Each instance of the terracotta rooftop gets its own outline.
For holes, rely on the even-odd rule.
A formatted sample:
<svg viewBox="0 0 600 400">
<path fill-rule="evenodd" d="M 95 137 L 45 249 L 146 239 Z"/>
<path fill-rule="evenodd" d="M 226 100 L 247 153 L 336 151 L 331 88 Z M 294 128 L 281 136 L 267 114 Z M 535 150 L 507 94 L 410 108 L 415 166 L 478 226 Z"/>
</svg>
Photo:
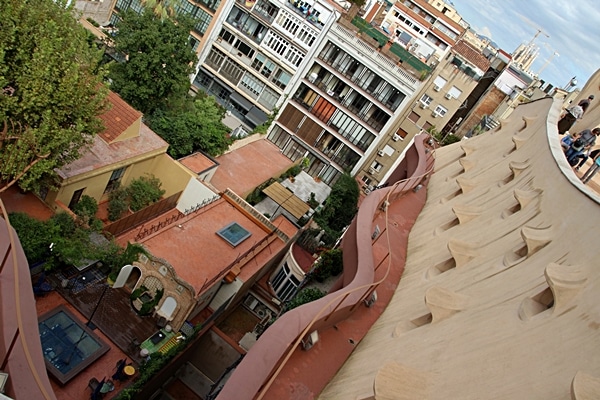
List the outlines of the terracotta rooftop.
<svg viewBox="0 0 600 400">
<path fill-rule="evenodd" d="M 105 126 L 105 130 L 98 135 L 109 144 L 116 139 L 128 128 L 136 121 L 141 118 L 143 114 L 132 107 L 123 100 L 119 95 L 110 90 L 107 99 L 111 106 L 109 110 L 100 116 Z"/>
<path fill-rule="evenodd" d="M 461 55 L 467 60 L 476 66 L 484 72 L 489 68 L 490 62 L 479 50 L 469 43 L 467 41 L 461 40 L 452 47 L 452 51 Z"/>
<path fill-rule="evenodd" d="M 258 224 L 224 199 L 220 199 L 193 214 L 179 221 L 160 230 L 155 234 L 139 240 L 155 256 L 163 259 L 173 266 L 179 277 L 193 286 L 197 294 L 206 282 L 218 275 L 239 256 L 250 249 L 258 242 L 269 234 Z M 253 273 L 285 245 L 280 239 L 275 239 L 266 251 L 257 252 L 253 262 L 246 264 L 242 269 L 241 275 L 249 275 Z M 243 228 L 250 233 L 249 237 L 234 247 L 216 233 L 232 222 L 236 222 Z M 281 221 L 279 228 L 291 237 L 297 230 L 291 223 Z M 129 233 L 132 237 L 119 237 L 120 242 L 133 239 L 138 230 Z M 144 225 L 149 226 L 162 220 L 160 217 Z"/>
<path fill-rule="evenodd" d="M 149 127 L 142 123 L 140 129 L 139 136 L 116 142 L 109 144 L 96 135 L 94 142 L 90 149 L 86 152 L 77 160 L 68 165 L 61 168 L 58 172 L 59 176 L 65 179 L 104 167 L 147 154 L 155 154 L 167 151 L 168 145 L 162 138 L 152 131 Z"/>
<path fill-rule="evenodd" d="M 178 160 L 181 164 L 185 166 L 195 173 L 199 174 L 219 165 L 219 164 L 207 155 L 201 152 L 198 152 L 182 158 Z"/>
<path fill-rule="evenodd" d="M 220 165 L 211 180 L 211 184 L 219 190 L 223 191 L 228 188 L 244 198 L 256 187 L 273 177 L 277 177 L 283 173 L 293 165 L 293 162 L 281 153 L 278 147 L 265 139 L 261 139 L 246 145 L 232 152 L 225 154 L 215 159 Z"/>
</svg>

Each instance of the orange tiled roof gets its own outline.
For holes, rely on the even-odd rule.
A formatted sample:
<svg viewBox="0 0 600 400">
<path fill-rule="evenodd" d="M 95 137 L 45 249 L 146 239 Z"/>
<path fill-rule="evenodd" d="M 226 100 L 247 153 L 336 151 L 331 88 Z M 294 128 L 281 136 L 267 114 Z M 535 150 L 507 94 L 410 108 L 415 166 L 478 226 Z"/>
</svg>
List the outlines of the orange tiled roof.
<svg viewBox="0 0 600 400">
<path fill-rule="evenodd" d="M 111 105 L 110 109 L 100 116 L 105 126 L 105 130 L 98 135 L 106 142 L 110 143 L 119 137 L 123 132 L 143 115 L 142 113 L 136 110 L 128 104 L 114 92 L 110 91 L 107 97 L 107 100 Z"/>
<path fill-rule="evenodd" d="M 465 41 L 461 40 L 451 49 L 462 56 L 484 72 L 489 68 L 490 62 L 483 54 L 469 43 Z"/>
</svg>

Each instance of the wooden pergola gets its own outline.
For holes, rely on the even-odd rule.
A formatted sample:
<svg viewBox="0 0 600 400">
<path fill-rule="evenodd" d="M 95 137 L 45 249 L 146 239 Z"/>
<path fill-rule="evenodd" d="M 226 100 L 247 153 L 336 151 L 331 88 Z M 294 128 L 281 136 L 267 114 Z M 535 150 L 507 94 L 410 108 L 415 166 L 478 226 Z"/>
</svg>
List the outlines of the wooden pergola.
<svg viewBox="0 0 600 400">
<path fill-rule="evenodd" d="M 278 182 L 275 182 L 263 190 L 263 193 L 274 201 L 285 210 L 291 214 L 296 218 L 300 218 L 309 211 L 310 207 L 302 200 L 291 191 Z"/>
</svg>

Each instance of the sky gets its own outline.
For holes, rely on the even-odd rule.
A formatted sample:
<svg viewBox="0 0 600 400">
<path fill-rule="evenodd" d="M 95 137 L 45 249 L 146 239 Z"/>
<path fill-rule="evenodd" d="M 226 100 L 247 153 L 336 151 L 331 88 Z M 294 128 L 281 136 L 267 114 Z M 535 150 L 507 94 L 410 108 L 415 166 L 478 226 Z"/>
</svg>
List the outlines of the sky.
<svg viewBox="0 0 600 400">
<path fill-rule="evenodd" d="M 582 88 L 594 72 L 600 68 L 600 1 L 596 0 L 445 0 L 453 5 L 457 11 L 471 26 L 477 32 L 490 38 L 501 48 L 508 53 L 512 53 L 521 43 L 529 43 L 540 29 L 541 31 L 533 43 L 539 47 L 540 54 L 531 67 L 532 72 L 540 75 L 541 79 L 559 87 L 565 87 L 574 76 L 577 81 L 576 87 Z"/>
</svg>

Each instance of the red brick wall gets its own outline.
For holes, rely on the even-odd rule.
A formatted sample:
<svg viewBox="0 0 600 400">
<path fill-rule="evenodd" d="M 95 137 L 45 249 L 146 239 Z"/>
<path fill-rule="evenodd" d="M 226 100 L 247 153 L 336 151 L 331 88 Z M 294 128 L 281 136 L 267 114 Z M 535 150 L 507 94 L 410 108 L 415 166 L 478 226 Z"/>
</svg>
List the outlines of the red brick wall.
<svg viewBox="0 0 600 400">
<path fill-rule="evenodd" d="M 494 86 L 492 85 L 491 89 L 481 98 L 467 118 L 460 126 L 458 130 L 455 134 L 460 137 L 462 137 L 471 129 L 480 122 L 484 115 L 489 115 L 493 113 L 501 102 L 504 101 L 507 95 Z"/>
</svg>

